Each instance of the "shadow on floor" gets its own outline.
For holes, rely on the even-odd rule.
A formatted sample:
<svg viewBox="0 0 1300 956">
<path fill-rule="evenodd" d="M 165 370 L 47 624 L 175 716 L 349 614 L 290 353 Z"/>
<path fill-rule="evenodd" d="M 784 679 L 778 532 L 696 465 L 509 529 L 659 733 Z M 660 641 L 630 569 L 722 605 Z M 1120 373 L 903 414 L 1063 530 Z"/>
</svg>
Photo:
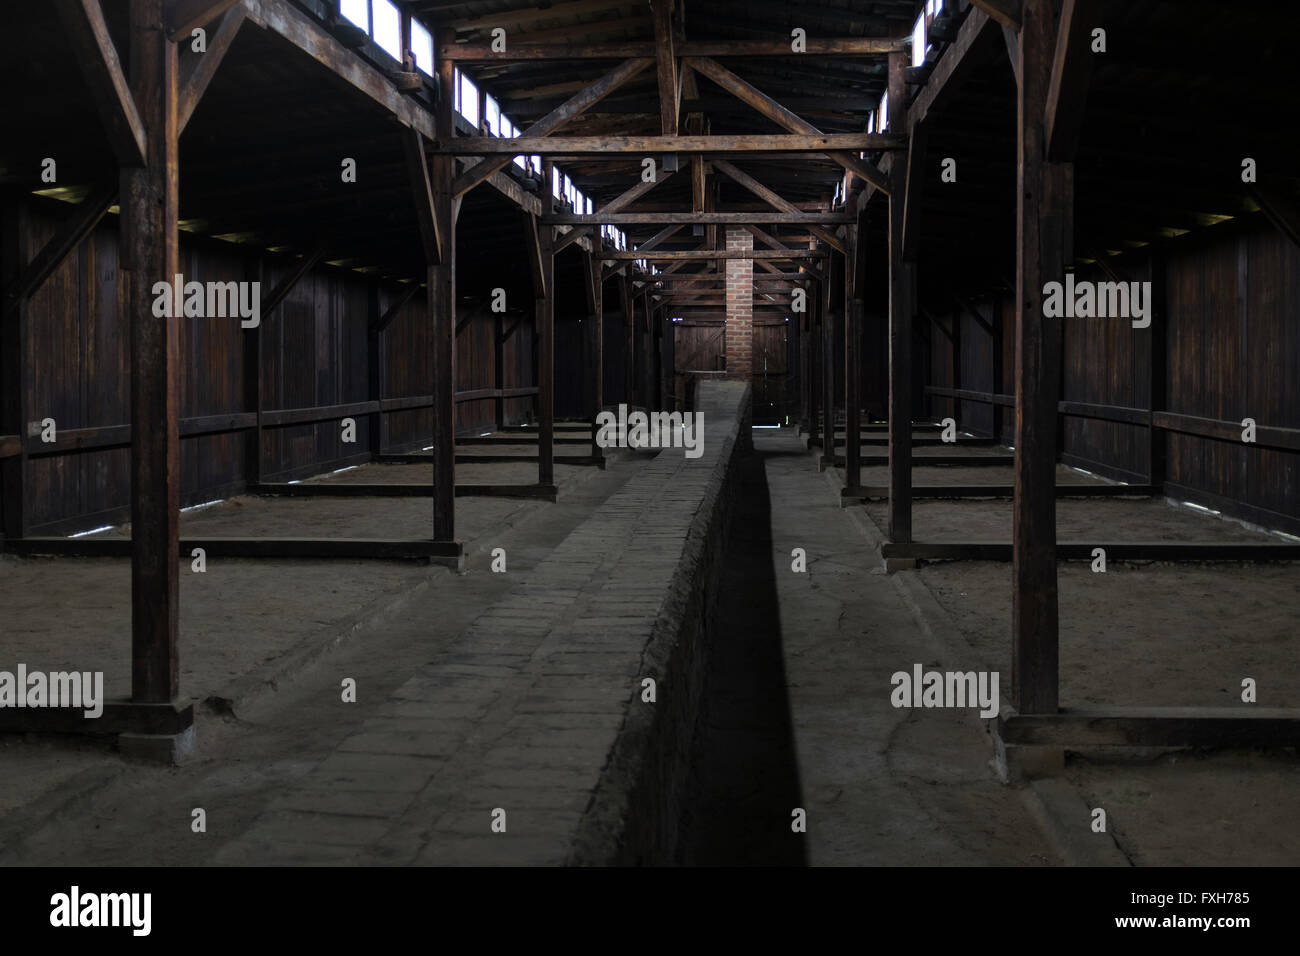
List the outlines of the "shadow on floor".
<svg viewBox="0 0 1300 956">
<path fill-rule="evenodd" d="M 802 805 L 784 663 L 771 531 L 771 505 L 765 472 L 765 454 L 760 452 L 743 459 L 738 474 L 740 489 L 725 555 L 716 627 L 710 651 L 702 719 L 693 752 L 690 797 L 681 835 L 680 863 L 691 865 L 806 865 L 805 835 L 792 832 L 792 811 Z"/>
</svg>

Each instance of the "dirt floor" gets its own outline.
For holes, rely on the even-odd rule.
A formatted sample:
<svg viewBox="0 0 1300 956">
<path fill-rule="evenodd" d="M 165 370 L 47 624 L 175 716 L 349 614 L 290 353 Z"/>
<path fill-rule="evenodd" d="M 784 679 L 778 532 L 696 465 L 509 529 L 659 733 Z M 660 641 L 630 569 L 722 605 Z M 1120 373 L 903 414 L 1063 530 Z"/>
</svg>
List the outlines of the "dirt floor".
<svg viewBox="0 0 1300 956">
<path fill-rule="evenodd" d="M 193 700 L 232 699 L 248 694 L 251 674 L 273 683 L 281 666 L 296 666 L 298 655 L 331 639 L 321 634 L 345 636 L 380 615 L 394 597 L 447 570 L 408 562 L 208 559 L 206 573 L 194 573 L 188 560 L 181 563 L 181 687 Z M 20 660 L 35 670 L 103 670 L 107 697 L 129 697 L 130 667 L 130 559 L 121 558 L 0 558 L 0 601 L 8 610 L 0 635 L 0 668 Z M 182 514 L 181 535 L 279 537 L 431 538 L 432 498 L 304 498 L 243 496 Z M 526 499 L 467 497 L 457 499 L 457 535 L 467 545 L 467 564 L 484 556 L 472 544 L 485 534 L 500 532 L 550 504 Z M 366 483 L 430 483 L 432 465 L 368 465 L 315 479 L 320 481 Z M 504 463 L 458 466 L 458 478 L 495 484 L 536 482 L 536 465 Z M 561 496 L 590 479 L 598 468 L 556 465 L 556 479 Z M 129 537 L 129 524 L 100 533 L 102 537 Z"/>
<path fill-rule="evenodd" d="M 458 536 L 466 547 L 466 572 L 398 562 L 275 562 L 250 560 L 210 562 L 207 575 L 194 575 L 182 564 L 181 689 L 199 704 L 197 755 L 181 769 L 129 762 L 102 743 L 58 737 L 0 735 L 0 864 L 79 865 L 124 864 L 193 865 L 207 861 L 224 842 L 240 833 L 274 796 L 326 757 L 344 736 L 354 732 L 413 670 L 439 654 L 486 607 L 510 590 L 516 575 L 536 566 L 589 512 L 637 472 L 639 461 L 629 456 L 605 469 L 557 466 L 558 502 L 480 498 L 457 499 Z M 0 669 L 21 660 L 34 669 L 104 669 L 107 694 L 125 695 L 129 644 L 129 567 L 125 559 L 20 559 L 0 556 L 0 601 L 19 610 L 0 624 Z M 285 525 L 280 506 L 318 505 L 308 527 L 288 523 L 298 534 L 339 535 L 338 522 L 356 501 L 368 502 L 384 528 L 404 513 L 423 527 L 429 499 L 273 499 L 244 499 L 184 516 L 203 533 L 251 534 Z M 214 807 L 207 840 L 188 832 L 191 807 Z M 354 678 L 360 691 L 356 708 L 339 711 L 339 675 Z M 489 551 L 498 545 L 507 549 L 511 574 L 488 574 Z M 330 479 L 380 480 L 357 472 L 399 469 L 427 473 L 427 466 L 378 466 L 343 473 Z M 481 480 L 499 484 L 505 465 L 488 465 Z"/>
<path fill-rule="evenodd" d="M 1108 563 L 1106 573 L 1094 573 L 1087 562 L 1061 562 L 1058 575 L 1060 608 L 1060 693 L 1062 706 L 1251 706 L 1240 701 L 1242 678 L 1255 678 L 1261 707 L 1300 707 L 1300 563 Z M 1300 830 L 1296 815 L 1300 763 L 1293 749 L 1158 753 L 1133 751 L 1069 756 L 1066 776 L 1089 807 L 1105 807 L 1116 844 L 1134 865 L 1296 865 L 1300 858 Z M 1286 543 L 1286 538 L 1161 499 L 1058 499 L 1058 540 L 1254 542 Z M 936 598 L 980 668 L 1010 670 L 1012 566 L 1009 562 L 929 562 L 915 573 Z M 914 536 L 917 541 L 1011 540 L 1011 501 L 1005 499 L 914 501 Z M 915 483 L 1011 483 L 1010 468 L 916 468 Z M 882 535 L 887 521 L 887 504 L 875 501 L 862 506 Z M 1057 482 L 1097 482 L 1097 478 L 1060 466 Z M 885 483 L 886 469 L 864 469 L 863 484 Z"/>
</svg>

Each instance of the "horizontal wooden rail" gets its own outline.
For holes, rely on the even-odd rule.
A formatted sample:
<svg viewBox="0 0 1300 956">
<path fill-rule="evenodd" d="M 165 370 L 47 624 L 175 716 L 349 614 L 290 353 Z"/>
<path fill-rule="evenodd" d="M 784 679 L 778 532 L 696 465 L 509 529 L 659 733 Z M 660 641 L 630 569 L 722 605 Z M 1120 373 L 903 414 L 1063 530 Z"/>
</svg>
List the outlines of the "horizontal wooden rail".
<svg viewBox="0 0 1300 956">
<path fill-rule="evenodd" d="M 1224 421 L 1168 412 L 1158 411 L 1153 414 L 1153 425 L 1168 431 L 1242 444 L 1243 427 L 1240 422 Z M 1254 446 L 1289 451 L 1300 451 L 1300 429 L 1296 429 L 1257 425 Z"/>
<path fill-rule="evenodd" d="M 344 417 L 373 414 L 380 411 L 380 403 L 375 400 L 327 406 L 265 411 L 262 414 L 262 426 L 272 428 L 303 424 L 311 424 L 337 420 Z"/>
<path fill-rule="evenodd" d="M 455 402 L 462 402 L 496 398 L 512 398 L 525 397 L 539 394 L 539 389 L 535 387 L 518 387 L 514 388 L 497 389 L 489 388 L 463 391 L 455 393 Z"/>
</svg>

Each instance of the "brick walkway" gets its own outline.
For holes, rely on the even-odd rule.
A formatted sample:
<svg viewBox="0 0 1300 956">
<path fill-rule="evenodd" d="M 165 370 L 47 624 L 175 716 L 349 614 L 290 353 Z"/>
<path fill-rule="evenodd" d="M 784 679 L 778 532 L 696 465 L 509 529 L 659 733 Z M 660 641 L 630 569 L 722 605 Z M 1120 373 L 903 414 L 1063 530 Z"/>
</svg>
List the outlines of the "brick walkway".
<svg viewBox="0 0 1300 956">
<path fill-rule="evenodd" d="M 688 460 L 680 450 L 665 450 L 577 528 L 505 598 L 483 613 L 446 651 L 407 680 L 362 728 L 270 805 L 243 834 L 217 852 L 216 863 L 559 864 L 570 858 L 578 830 L 629 708 L 651 706 L 641 701 L 644 654 L 656 625 L 673 601 L 672 587 L 692 523 L 738 434 L 731 391 L 701 400 L 706 426 L 703 456 Z M 506 832 L 493 833 L 493 810 L 505 809 Z"/>
</svg>

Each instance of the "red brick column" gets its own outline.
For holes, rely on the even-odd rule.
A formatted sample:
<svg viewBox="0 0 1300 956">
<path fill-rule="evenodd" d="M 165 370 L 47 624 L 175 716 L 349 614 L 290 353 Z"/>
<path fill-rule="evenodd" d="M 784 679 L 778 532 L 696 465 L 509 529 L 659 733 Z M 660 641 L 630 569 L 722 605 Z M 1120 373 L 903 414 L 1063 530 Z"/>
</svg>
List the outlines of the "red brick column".
<svg viewBox="0 0 1300 956">
<path fill-rule="evenodd" d="M 730 259 L 725 262 L 726 275 L 725 340 L 726 372 L 728 378 L 749 380 L 752 375 L 752 339 L 753 261 L 748 259 Z M 728 228 L 726 234 L 726 249 L 731 250 L 753 250 L 753 235 L 742 228 Z"/>
</svg>

